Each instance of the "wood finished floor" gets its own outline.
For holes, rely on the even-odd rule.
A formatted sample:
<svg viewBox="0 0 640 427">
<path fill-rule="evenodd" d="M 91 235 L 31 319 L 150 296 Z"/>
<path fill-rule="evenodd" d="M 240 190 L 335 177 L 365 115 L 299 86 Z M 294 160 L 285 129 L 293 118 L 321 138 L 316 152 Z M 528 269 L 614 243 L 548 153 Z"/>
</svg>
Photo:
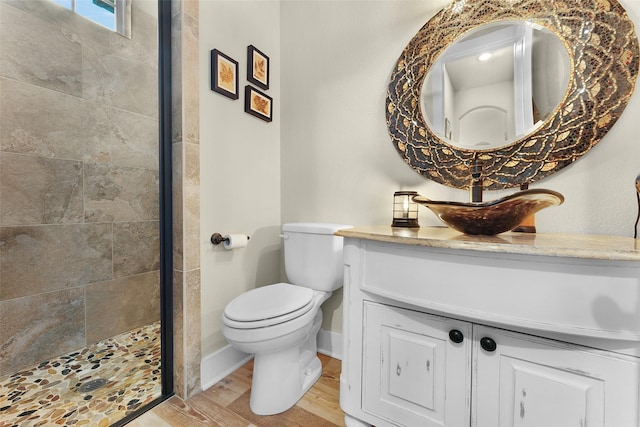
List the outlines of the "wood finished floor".
<svg viewBox="0 0 640 427">
<path fill-rule="evenodd" d="M 247 426 L 266 427 L 323 427 L 344 426 L 344 415 L 339 405 L 339 378 L 341 366 L 341 361 L 319 354 L 323 367 L 322 376 L 294 407 L 281 414 L 269 416 L 258 416 L 252 413 L 249 407 L 249 401 L 253 362 L 251 361 L 207 390 L 185 401 L 175 396 L 166 401 L 129 423 L 126 427 L 163 427 L 202 426 L 243 427 Z"/>
</svg>

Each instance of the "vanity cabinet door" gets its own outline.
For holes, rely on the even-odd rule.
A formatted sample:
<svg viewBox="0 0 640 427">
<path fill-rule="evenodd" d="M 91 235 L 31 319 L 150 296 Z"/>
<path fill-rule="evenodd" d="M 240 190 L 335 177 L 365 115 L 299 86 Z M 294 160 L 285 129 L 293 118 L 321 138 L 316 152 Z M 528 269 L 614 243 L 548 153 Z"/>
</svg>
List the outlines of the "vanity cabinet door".
<svg viewBox="0 0 640 427">
<path fill-rule="evenodd" d="M 474 326 L 474 358 L 477 362 L 474 369 L 473 416 L 472 425 L 478 427 L 494 426 L 499 427 L 611 427 L 638 426 L 638 380 L 640 372 L 637 359 L 527 335 L 481 326 Z"/>
<path fill-rule="evenodd" d="M 362 410 L 387 421 L 391 425 L 431 427 L 431 426 L 468 427 L 470 423 L 471 338 L 472 328 L 470 323 L 373 303 L 364 302 L 363 364 L 362 387 L 363 393 Z"/>
</svg>

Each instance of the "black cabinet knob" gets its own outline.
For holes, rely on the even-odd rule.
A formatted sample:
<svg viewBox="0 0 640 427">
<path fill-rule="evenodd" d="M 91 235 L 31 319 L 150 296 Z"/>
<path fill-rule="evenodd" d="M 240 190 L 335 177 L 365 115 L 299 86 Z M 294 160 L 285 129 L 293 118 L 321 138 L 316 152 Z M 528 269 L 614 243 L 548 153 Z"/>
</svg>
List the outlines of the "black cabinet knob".
<svg viewBox="0 0 640 427">
<path fill-rule="evenodd" d="M 480 341 L 480 344 L 483 349 L 488 352 L 492 352 L 496 350 L 497 346 L 496 342 L 491 338 L 487 337 L 483 337 Z"/>
<path fill-rule="evenodd" d="M 462 332 L 456 329 L 454 329 L 449 332 L 449 337 L 451 341 L 455 343 L 459 343 L 463 342 L 464 338 L 464 336 Z"/>
</svg>

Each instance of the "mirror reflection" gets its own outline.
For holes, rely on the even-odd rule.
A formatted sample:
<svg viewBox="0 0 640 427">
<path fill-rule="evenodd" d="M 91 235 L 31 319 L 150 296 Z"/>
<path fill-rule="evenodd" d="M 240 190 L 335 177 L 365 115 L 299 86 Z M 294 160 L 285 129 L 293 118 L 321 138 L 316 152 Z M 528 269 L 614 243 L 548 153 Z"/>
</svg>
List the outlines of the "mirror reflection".
<svg viewBox="0 0 640 427">
<path fill-rule="evenodd" d="M 425 79 L 421 97 L 422 111 L 426 123 L 435 134 L 450 145 L 463 149 L 484 150 L 504 147 L 533 132 L 552 115 L 565 96 L 569 83 L 571 68 L 569 54 L 563 42 L 550 30 L 540 25 L 525 21 L 505 21 L 482 25 L 459 39 L 445 50 L 433 65 Z"/>
</svg>

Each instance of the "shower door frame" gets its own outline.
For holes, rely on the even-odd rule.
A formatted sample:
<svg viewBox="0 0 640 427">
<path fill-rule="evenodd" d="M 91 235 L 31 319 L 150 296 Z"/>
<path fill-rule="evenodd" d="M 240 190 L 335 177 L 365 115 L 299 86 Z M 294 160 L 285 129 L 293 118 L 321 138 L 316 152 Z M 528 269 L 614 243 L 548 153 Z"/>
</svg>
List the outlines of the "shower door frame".
<svg viewBox="0 0 640 427">
<path fill-rule="evenodd" d="M 159 162 L 160 171 L 159 178 L 160 234 L 160 276 L 161 298 L 161 319 L 162 401 L 174 394 L 173 371 L 173 230 L 172 143 L 172 117 L 171 28 L 171 0 L 158 0 L 159 76 L 159 139 L 160 143 Z"/>
<path fill-rule="evenodd" d="M 171 56 L 171 0 L 158 0 L 158 69 L 159 139 L 159 219 L 160 291 L 161 351 L 161 395 L 146 405 L 112 425 L 112 427 L 118 427 L 123 426 L 140 415 L 174 395 L 173 312 L 173 233 L 172 184 L 172 117 Z"/>
</svg>

